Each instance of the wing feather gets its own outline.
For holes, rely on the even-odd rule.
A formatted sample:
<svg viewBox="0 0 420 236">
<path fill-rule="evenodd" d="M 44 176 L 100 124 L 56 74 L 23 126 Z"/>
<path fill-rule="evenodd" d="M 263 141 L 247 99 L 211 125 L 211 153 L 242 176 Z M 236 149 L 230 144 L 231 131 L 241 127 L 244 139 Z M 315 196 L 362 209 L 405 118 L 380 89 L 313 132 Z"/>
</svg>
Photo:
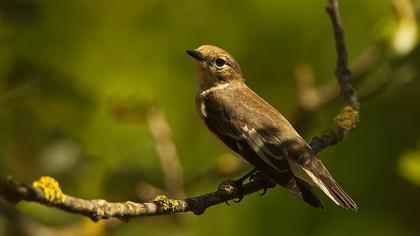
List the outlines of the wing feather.
<svg viewBox="0 0 420 236">
<path fill-rule="evenodd" d="M 265 119 L 264 117 L 252 116 L 242 116 L 243 109 L 248 109 L 242 104 L 237 104 L 233 107 L 230 103 L 217 104 L 213 104 L 221 101 L 218 99 L 213 99 L 208 95 L 204 101 L 205 116 L 201 116 L 209 129 L 227 146 L 245 159 L 269 178 L 303 199 L 306 202 L 315 207 L 319 207 L 323 208 L 323 204 L 313 192 L 310 186 L 305 184 L 294 177 L 293 173 L 290 171 L 288 162 L 282 155 L 278 148 L 274 148 L 273 144 L 264 140 L 255 128 L 250 129 L 247 125 L 259 124 L 252 120 L 247 120 L 247 117 L 251 117 Z"/>
</svg>

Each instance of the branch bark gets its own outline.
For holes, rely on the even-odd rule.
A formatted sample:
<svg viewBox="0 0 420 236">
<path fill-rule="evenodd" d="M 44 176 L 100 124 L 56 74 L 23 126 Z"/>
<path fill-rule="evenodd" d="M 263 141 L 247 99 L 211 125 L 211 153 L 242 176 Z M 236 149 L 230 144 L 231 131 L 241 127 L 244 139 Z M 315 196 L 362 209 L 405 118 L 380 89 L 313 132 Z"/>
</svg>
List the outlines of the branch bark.
<svg viewBox="0 0 420 236">
<path fill-rule="evenodd" d="M 21 201 L 36 202 L 48 206 L 57 208 L 72 213 L 80 214 L 89 217 L 95 222 L 104 219 L 108 219 L 114 217 L 126 221 L 133 217 L 146 216 L 167 215 L 190 211 L 197 215 L 201 215 L 209 207 L 232 200 L 240 196 L 238 189 L 232 181 L 228 180 L 222 183 L 217 191 L 197 196 L 179 200 L 167 198 L 163 195 L 156 196 L 152 201 L 139 203 L 129 201 L 125 202 L 111 202 L 101 199 L 87 200 L 70 196 L 63 193 L 56 180 L 50 177 L 44 177 L 30 185 L 21 183 L 9 176 L 1 184 L 0 194 L 9 202 L 14 203 Z M 252 182 L 247 183 L 242 186 L 243 194 L 247 195 L 263 189 L 273 188 L 274 184 L 261 175 L 257 175 Z"/>
<path fill-rule="evenodd" d="M 334 119 L 334 127 L 326 131 L 320 136 L 313 138 L 310 145 L 315 152 L 318 152 L 327 147 L 335 144 L 345 139 L 350 131 L 356 127 L 359 121 L 359 116 L 360 104 L 358 100 L 356 92 L 351 83 L 351 72 L 348 65 L 348 57 L 343 28 L 338 7 L 338 0 L 329 0 L 326 10 L 331 20 L 333 28 L 336 46 L 337 62 L 335 73 L 340 89 L 340 93 L 344 100 L 345 106 Z"/>
<path fill-rule="evenodd" d="M 16 181 L 11 177 L 7 177 L 0 185 L 0 195 L 10 202 L 15 203 L 22 200 L 32 202 L 37 202 L 44 205 L 61 209 L 68 212 L 84 215 L 95 221 L 115 217 L 123 220 L 127 220 L 133 217 L 143 216 L 166 215 L 190 211 L 198 215 L 203 214 L 206 209 L 212 206 L 237 198 L 241 195 L 233 182 L 228 180 L 222 183 L 217 191 L 197 196 L 184 199 L 170 199 L 163 195 L 159 195 L 149 202 L 138 203 L 132 202 L 117 202 L 113 203 L 101 199 L 87 200 L 70 196 L 63 193 L 57 181 L 50 177 L 44 177 L 30 185 Z M 351 73 L 348 67 L 348 58 L 343 29 L 338 9 L 338 0 L 329 0 L 327 11 L 331 19 L 335 38 L 337 57 L 337 66 L 335 72 L 340 88 L 341 94 L 345 103 L 344 107 L 335 118 L 334 127 L 326 131 L 320 136 L 314 138 L 310 144 L 314 151 L 318 152 L 327 147 L 335 144 L 345 139 L 348 134 L 358 124 L 360 104 L 359 104 L 356 93 L 353 87 L 350 83 L 351 77 Z M 244 195 L 245 195 L 276 186 L 262 175 L 257 175 L 253 180 L 242 185 Z"/>
</svg>

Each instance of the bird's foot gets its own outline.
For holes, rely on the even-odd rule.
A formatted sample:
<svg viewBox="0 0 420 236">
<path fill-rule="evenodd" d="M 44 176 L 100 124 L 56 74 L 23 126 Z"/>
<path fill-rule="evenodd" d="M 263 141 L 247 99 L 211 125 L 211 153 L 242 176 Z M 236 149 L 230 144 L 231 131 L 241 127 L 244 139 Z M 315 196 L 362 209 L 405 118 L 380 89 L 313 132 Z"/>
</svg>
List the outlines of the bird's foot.
<svg viewBox="0 0 420 236">
<path fill-rule="evenodd" d="M 218 189 L 222 191 L 227 192 L 237 191 L 237 198 L 233 200 L 235 203 L 239 203 L 243 198 L 245 194 L 243 187 L 243 182 L 247 180 L 248 179 L 252 180 L 254 176 L 257 172 L 257 169 L 254 169 L 249 172 L 240 178 L 236 180 L 229 180 L 225 181 L 221 184 L 220 184 Z M 226 201 L 226 204 L 230 206 L 229 201 Z"/>
<path fill-rule="evenodd" d="M 268 188 L 271 188 L 275 186 L 275 183 L 270 180 L 260 172 L 257 172 L 250 176 L 250 182 L 258 182 L 267 183 L 263 189 L 262 193 L 258 194 L 261 196 L 265 195 L 267 191 Z"/>
</svg>

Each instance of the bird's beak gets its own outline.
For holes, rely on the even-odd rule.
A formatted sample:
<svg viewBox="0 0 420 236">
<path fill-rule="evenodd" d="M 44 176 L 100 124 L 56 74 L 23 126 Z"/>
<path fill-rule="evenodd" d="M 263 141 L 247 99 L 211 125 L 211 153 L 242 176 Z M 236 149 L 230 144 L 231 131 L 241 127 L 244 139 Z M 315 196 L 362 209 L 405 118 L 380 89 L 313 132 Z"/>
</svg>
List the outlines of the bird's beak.
<svg viewBox="0 0 420 236">
<path fill-rule="evenodd" d="M 203 61 L 205 60 L 203 56 L 199 51 L 195 50 L 186 50 L 186 53 L 192 57 L 199 61 Z"/>
</svg>

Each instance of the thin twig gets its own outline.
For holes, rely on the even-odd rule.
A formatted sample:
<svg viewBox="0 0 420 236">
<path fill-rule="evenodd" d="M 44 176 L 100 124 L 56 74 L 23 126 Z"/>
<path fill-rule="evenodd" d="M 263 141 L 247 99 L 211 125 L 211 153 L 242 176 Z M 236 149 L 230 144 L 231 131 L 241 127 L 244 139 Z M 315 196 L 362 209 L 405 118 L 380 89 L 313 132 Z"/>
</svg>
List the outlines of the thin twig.
<svg viewBox="0 0 420 236">
<path fill-rule="evenodd" d="M 343 98 L 346 105 L 335 118 L 335 123 L 333 128 L 326 131 L 320 136 L 312 139 L 310 145 L 315 152 L 318 152 L 327 147 L 335 144 L 345 139 L 350 131 L 356 127 L 359 121 L 359 116 L 360 104 L 357 98 L 356 92 L 351 83 L 351 72 L 348 66 L 348 57 L 343 28 L 338 9 L 338 0 L 329 0 L 326 10 L 330 17 L 333 27 L 336 45 L 337 63 L 335 72 L 340 88 L 340 93 Z"/>
<path fill-rule="evenodd" d="M 171 131 L 167 121 L 164 115 L 163 111 L 157 108 L 151 108 L 147 116 L 148 125 L 154 139 L 155 145 L 164 174 L 165 190 L 169 192 L 173 197 L 184 197 L 183 183 L 182 172 L 182 168 L 177 154 L 176 147 L 171 137 Z"/>
</svg>

